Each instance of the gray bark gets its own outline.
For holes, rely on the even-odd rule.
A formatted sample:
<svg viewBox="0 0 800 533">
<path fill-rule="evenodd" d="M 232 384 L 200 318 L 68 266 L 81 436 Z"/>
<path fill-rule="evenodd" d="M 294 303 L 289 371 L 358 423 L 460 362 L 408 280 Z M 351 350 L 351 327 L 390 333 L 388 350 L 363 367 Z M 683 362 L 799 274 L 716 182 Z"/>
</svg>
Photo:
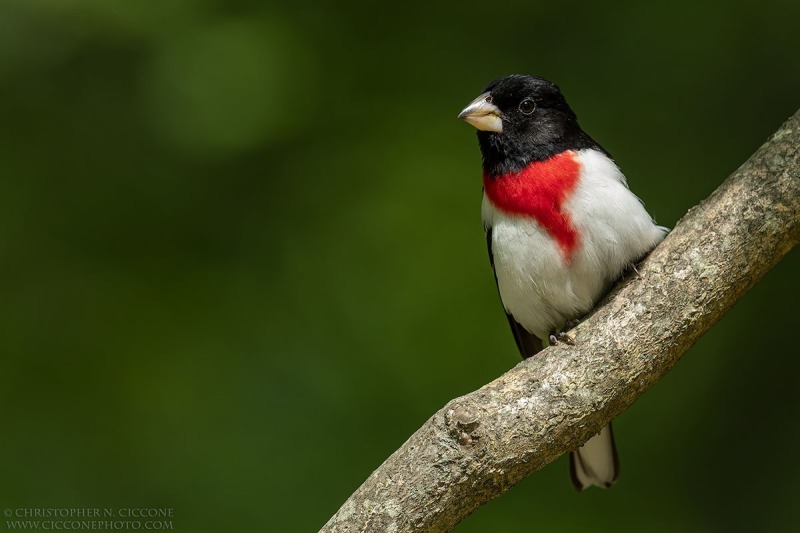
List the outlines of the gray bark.
<svg viewBox="0 0 800 533">
<path fill-rule="evenodd" d="M 325 532 L 447 532 L 479 506 L 509 489 L 517 482 L 585 442 L 659 380 L 708 329 L 800 240 L 800 110 L 706 200 L 690 210 L 638 269 L 639 275 L 629 276 L 571 333 L 577 344 L 552 346 L 476 391 L 456 399 L 437 412 L 363 483 L 321 530 Z"/>
</svg>

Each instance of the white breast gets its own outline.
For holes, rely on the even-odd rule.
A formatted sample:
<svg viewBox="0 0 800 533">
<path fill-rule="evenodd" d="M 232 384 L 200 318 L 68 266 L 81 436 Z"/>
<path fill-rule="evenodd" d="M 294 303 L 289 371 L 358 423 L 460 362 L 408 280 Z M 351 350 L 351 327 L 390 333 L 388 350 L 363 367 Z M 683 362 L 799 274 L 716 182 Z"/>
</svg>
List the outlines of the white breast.
<svg viewBox="0 0 800 533">
<path fill-rule="evenodd" d="M 485 227 L 492 229 L 492 250 L 500 295 L 505 309 L 527 330 L 543 340 L 569 320 L 579 318 L 588 312 L 627 266 L 640 258 L 664 238 L 666 230 L 656 225 L 639 200 L 626 186 L 624 176 L 610 159 L 600 152 L 586 149 L 577 153 L 581 172 L 574 192 L 564 205 L 579 236 L 578 246 L 568 261 L 552 237 L 533 218 L 501 212 L 484 194 L 482 206 L 482 215 Z"/>
</svg>

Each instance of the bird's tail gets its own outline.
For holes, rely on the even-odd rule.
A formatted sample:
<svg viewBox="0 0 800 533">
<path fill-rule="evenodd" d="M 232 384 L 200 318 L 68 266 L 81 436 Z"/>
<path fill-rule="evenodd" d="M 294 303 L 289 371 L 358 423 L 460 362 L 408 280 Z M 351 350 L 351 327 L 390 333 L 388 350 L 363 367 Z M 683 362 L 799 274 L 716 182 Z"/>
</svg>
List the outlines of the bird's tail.
<svg viewBox="0 0 800 533">
<path fill-rule="evenodd" d="M 570 454 L 570 474 L 572 482 L 576 490 L 582 491 L 592 485 L 602 488 L 609 488 L 617 478 L 619 470 L 619 463 L 611 425 L 611 423 L 602 429 L 600 433 L 591 438 L 582 446 Z"/>
</svg>

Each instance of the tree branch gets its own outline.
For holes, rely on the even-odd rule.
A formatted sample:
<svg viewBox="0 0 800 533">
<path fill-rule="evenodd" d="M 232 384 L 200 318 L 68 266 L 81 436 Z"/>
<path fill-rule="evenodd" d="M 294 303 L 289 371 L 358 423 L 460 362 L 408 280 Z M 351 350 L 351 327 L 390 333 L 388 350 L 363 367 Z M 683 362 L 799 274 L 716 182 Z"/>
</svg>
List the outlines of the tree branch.
<svg viewBox="0 0 800 533">
<path fill-rule="evenodd" d="M 800 240 L 800 111 L 790 118 L 746 163 L 733 173 L 711 196 L 690 211 L 638 269 L 641 277 L 629 276 L 573 333 L 576 346 L 556 345 L 523 362 L 483 388 L 453 400 L 433 416 L 364 482 L 320 531 L 325 532 L 354 532 L 449 531 L 473 510 L 570 450 L 574 450 L 630 405 L 670 370 L 680 357 L 737 301 Z"/>
</svg>

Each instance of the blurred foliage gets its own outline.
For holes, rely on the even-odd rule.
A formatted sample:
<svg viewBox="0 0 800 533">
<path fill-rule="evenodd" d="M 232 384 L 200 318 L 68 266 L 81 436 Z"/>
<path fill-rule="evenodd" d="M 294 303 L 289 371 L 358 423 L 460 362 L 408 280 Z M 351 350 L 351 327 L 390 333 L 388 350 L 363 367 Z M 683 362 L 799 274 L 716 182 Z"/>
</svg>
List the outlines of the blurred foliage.
<svg viewBox="0 0 800 533">
<path fill-rule="evenodd" d="M 361 1 L 268 4 L 251 1 L 116 2 L 105 0 L 10 0 L 0 4 L 0 242 L 3 261 L 0 475 L 0 507 L 175 507 L 175 528 L 182 531 L 315 531 L 375 467 L 446 401 L 486 383 L 519 361 L 488 268 L 479 214 L 480 158 L 472 129 L 454 118 L 491 78 L 514 72 L 542 75 L 559 83 L 586 129 L 615 155 L 634 189 L 661 223 L 671 226 L 753 152 L 800 104 L 799 3 L 795 2 L 569 3 L 517 2 L 473 4 L 419 2 L 382 6 Z M 798 403 L 793 393 L 800 365 L 791 332 L 797 321 L 800 258 L 795 250 L 689 353 L 671 374 L 616 421 L 623 475 L 614 490 L 573 494 L 563 458 L 472 515 L 456 531 L 781 531 L 796 523 Z"/>
</svg>

